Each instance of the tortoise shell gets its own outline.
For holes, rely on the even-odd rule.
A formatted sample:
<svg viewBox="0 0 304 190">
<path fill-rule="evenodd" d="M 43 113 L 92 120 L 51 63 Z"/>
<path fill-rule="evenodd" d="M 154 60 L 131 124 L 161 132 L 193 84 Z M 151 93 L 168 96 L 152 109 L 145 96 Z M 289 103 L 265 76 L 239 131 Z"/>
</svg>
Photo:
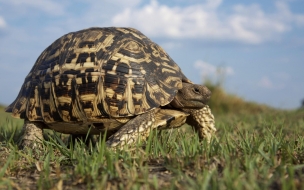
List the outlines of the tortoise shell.
<svg viewBox="0 0 304 190">
<path fill-rule="evenodd" d="M 37 60 L 30 72 L 26 77 L 18 96 L 14 102 L 6 108 L 6 112 L 12 112 L 13 117 L 26 118 L 31 121 L 44 121 L 45 123 L 62 122 L 77 122 L 82 121 L 97 122 L 105 118 L 116 118 L 129 117 L 141 114 L 157 107 L 169 104 L 173 99 L 176 94 L 177 90 L 182 88 L 182 81 L 190 82 L 183 74 L 178 66 L 161 47 L 152 41 L 136 29 L 110 27 L 108 28 L 91 28 L 67 34 L 58 39 L 43 51 Z"/>
</svg>

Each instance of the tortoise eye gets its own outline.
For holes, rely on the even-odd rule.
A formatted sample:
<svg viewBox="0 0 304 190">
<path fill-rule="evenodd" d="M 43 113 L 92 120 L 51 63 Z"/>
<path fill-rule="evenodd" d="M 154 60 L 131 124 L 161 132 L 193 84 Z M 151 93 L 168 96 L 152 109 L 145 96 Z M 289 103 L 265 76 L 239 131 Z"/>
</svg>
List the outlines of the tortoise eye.
<svg viewBox="0 0 304 190">
<path fill-rule="evenodd" d="M 200 90 L 197 88 L 193 88 L 193 92 L 197 94 L 200 94 Z"/>
</svg>

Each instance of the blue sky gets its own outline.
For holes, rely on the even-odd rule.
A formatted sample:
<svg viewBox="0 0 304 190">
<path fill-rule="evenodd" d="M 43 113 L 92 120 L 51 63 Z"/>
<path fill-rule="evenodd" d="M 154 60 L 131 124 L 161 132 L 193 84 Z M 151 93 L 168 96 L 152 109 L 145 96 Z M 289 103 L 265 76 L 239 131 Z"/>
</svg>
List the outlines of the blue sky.
<svg viewBox="0 0 304 190">
<path fill-rule="evenodd" d="M 25 77 L 41 52 L 56 39 L 69 32 L 95 26 L 103 27 L 112 26 L 127 26 L 137 28 L 165 49 L 169 54 L 179 65 L 187 76 L 196 83 L 200 83 L 207 78 L 214 80 L 224 79 L 224 88 L 230 93 L 235 94 L 247 100 L 265 104 L 278 108 L 293 109 L 299 107 L 304 97 L 304 0 L 258 0 L 254 1 L 232 0 L 172 0 L 160 1 L 130 0 L 126 1 L 112 0 L 76 0 L 72 1 L 30 0 L 0 0 L 0 103 L 6 105 L 12 102 L 17 95 Z"/>
</svg>

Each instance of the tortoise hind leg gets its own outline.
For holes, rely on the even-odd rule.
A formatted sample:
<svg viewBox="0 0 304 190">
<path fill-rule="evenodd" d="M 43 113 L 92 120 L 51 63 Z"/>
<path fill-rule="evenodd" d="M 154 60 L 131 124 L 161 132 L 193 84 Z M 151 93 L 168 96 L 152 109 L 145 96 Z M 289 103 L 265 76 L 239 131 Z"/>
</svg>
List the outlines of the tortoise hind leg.
<svg viewBox="0 0 304 190">
<path fill-rule="evenodd" d="M 200 138 L 201 139 L 202 139 L 206 138 L 209 144 L 213 135 L 216 131 L 214 119 L 214 117 L 210 110 L 209 106 L 206 106 L 201 109 L 197 110 L 195 109 L 187 111 L 191 114 L 190 115 L 187 119 L 187 121 L 185 122 L 194 127 L 195 130 L 197 131 Z"/>
<path fill-rule="evenodd" d="M 19 140 L 18 141 L 18 147 L 21 149 L 23 149 L 27 147 L 34 149 L 39 147 L 40 149 L 43 138 L 43 132 L 44 124 L 41 122 L 34 122 L 26 120 L 25 119 L 24 124 L 21 132 L 21 136 Z"/>
</svg>

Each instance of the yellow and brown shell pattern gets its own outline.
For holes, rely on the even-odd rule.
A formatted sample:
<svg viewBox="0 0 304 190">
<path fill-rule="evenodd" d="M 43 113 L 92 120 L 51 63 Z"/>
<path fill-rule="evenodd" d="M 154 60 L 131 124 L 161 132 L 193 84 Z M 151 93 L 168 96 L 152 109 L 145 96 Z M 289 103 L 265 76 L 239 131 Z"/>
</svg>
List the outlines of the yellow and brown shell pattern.
<svg viewBox="0 0 304 190">
<path fill-rule="evenodd" d="M 157 107 L 169 104 L 174 97 L 178 89 L 182 88 L 182 80 L 187 81 L 177 64 L 173 61 L 163 49 L 137 30 L 130 28 L 120 28 L 111 27 L 107 28 L 91 28 L 67 34 L 58 39 L 42 52 L 30 72 L 26 77 L 23 85 L 16 100 L 5 111 L 11 112 L 14 117 L 26 118 L 31 121 L 43 121 L 47 123 L 60 122 L 77 122 L 82 121 L 97 122 L 104 118 L 117 118 L 133 116 L 146 112 Z"/>
</svg>

